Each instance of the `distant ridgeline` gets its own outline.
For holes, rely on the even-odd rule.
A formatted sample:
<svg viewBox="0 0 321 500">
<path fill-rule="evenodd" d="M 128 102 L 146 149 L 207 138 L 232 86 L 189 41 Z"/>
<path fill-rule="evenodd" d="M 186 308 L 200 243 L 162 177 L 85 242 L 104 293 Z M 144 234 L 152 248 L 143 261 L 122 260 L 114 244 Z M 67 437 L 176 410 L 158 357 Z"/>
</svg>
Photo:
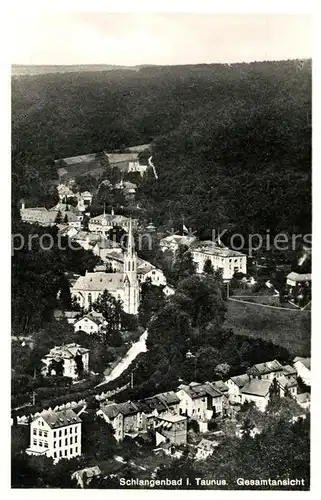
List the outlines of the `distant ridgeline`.
<svg viewBox="0 0 321 500">
<path fill-rule="evenodd" d="M 148 206 L 155 224 L 164 224 L 181 219 L 183 213 L 187 227 L 197 230 L 200 236 L 208 239 L 212 229 L 229 227 L 233 232 L 252 233 L 268 228 L 272 231 L 309 232 L 311 227 L 311 60 L 294 60 L 251 63 L 174 66 L 157 66 L 107 70 L 102 65 L 95 72 L 94 67 L 80 67 L 74 72 L 28 75 L 12 78 L 12 141 L 16 156 L 21 152 L 30 154 L 29 167 L 45 158 L 68 159 L 87 153 L 125 151 L 133 144 L 153 144 L 153 162 L 160 170 L 158 183 L 153 175 L 145 175 L 136 196 L 140 206 Z M 32 187 L 35 205 L 45 172 L 42 168 L 35 181 L 35 172 L 30 173 L 23 162 L 13 161 L 13 188 L 14 196 Z"/>
</svg>

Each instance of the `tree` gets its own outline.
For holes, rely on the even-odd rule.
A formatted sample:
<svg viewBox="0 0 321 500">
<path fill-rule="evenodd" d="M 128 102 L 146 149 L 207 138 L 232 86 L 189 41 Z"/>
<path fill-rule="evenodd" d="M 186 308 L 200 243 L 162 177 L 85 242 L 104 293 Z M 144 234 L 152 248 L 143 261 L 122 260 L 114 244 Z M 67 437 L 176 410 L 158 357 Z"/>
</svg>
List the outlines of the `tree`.
<svg viewBox="0 0 321 500">
<path fill-rule="evenodd" d="M 56 218 L 55 219 L 55 223 L 57 224 L 61 224 L 63 219 L 62 218 L 62 214 L 60 210 L 60 208 L 57 212 Z"/>
<path fill-rule="evenodd" d="M 106 322 L 104 329 L 102 330 L 103 334 L 103 342 L 106 343 L 109 336 L 112 344 L 117 345 L 121 344 L 121 339 L 119 331 L 121 327 L 121 323 L 122 307 L 121 301 L 116 299 L 106 289 L 92 305 L 93 309 L 98 312 L 102 314 Z"/>
<path fill-rule="evenodd" d="M 149 278 L 142 284 L 141 289 L 141 299 L 139 309 L 139 320 L 142 325 L 146 327 L 150 318 L 163 308 L 165 304 L 165 299 L 162 287 L 154 286 Z"/>
<path fill-rule="evenodd" d="M 204 264 L 203 271 L 205 273 L 211 275 L 214 273 L 214 269 L 212 263 L 210 259 L 207 259 Z"/>
<path fill-rule="evenodd" d="M 179 282 L 175 294 L 171 300 L 190 316 L 191 320 L 191 326 L 199 329 L 205 327 L 211 320 L 212 324 L 215 321 L 218 328 L 222 326 L 225 316 L 226 307 L 223 301 L 219 284 L 214 277 L 194 275 Z"/>
<path fill-rule="evenodd" d="M 65 214 L 63 221 L 65 224 L 68 224 L 68 216 L 69 215 Z"/>
<path fill-rule="evenodd" d="M 48 367 L 48 375 L 52 375 L 52 371 L 54 371 L 56 376 L 63 376 L 64 372 L 64 360 L 57 361 L 53 359 L 50 363 Z"/>
<path fill-rule="evenodd" d="M 175 256 L 175 259 L 173 267 L 173 276 L 177 282 L 178 281 L 193 275 L 195 272 L 195 265 L 193 261 L 192 255 L 186 246 L 180 245 Z"/>
<path fill-rule="evenodd" d="M 82 376 L 84 372 L 84 366 L 83 362 L 82 357 L 81 355 L 76 355 L 78 356 L 75 356 L 74 360 L 76 364 L 76 371 L 79 378 L 82 377 Z"/>
</svg>

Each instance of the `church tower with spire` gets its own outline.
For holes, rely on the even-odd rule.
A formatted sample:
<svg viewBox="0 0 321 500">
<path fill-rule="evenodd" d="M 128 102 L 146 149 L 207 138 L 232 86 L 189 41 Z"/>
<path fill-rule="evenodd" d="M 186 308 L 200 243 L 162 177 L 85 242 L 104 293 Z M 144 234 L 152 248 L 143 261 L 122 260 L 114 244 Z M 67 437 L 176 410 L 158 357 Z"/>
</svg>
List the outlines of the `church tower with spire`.
<svg viewBox="0 0 321 500">
<path fill-rule="evenodd" d="M 127 246 L 126 250 L 124 254 L 124 311 L 129 314 L 136 315 L 138 314 L 139 301 L 139 284 L 137 276 L 137 257 L 132 230 L 132 222 L 131 217 L 129 223 L 129 228 Z"/>
</svg>

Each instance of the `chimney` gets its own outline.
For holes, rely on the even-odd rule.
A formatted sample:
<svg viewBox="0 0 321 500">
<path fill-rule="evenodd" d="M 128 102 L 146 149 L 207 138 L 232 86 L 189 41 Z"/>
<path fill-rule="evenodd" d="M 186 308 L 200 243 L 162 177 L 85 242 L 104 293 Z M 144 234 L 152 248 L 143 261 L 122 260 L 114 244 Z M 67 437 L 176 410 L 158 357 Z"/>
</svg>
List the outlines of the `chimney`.
<svg viewBox="0 0 321 500">
<path fill-rule="evenodd" d="M 25 204 L 24 200 L 21 200 L 21 209 L 24 210 L 25 208 Z"/>
</svg>

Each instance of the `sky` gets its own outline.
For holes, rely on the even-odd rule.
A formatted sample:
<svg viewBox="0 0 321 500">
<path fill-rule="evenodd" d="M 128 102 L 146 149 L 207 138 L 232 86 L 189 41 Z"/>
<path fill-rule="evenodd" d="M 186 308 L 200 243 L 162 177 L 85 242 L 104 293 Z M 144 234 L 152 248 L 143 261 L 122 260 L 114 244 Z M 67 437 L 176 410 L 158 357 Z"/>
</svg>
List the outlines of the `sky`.
<svg viewBox="0 0 321 500">
<path fill-rule="evenodd" d="M 312 57 L 311 35 L 311 19 L 308 15 L 268 14 L 251 15 L 247 14 L 223 14 L 175 13 L 131 13 L 82 12 L 38 13 L 29 13 L 13 14 L 11 21 L 11 64 L 113 64 L 117 65 L 221 63 L 244 62 L 259 60 L 276 60 Z"/>
</svg>

